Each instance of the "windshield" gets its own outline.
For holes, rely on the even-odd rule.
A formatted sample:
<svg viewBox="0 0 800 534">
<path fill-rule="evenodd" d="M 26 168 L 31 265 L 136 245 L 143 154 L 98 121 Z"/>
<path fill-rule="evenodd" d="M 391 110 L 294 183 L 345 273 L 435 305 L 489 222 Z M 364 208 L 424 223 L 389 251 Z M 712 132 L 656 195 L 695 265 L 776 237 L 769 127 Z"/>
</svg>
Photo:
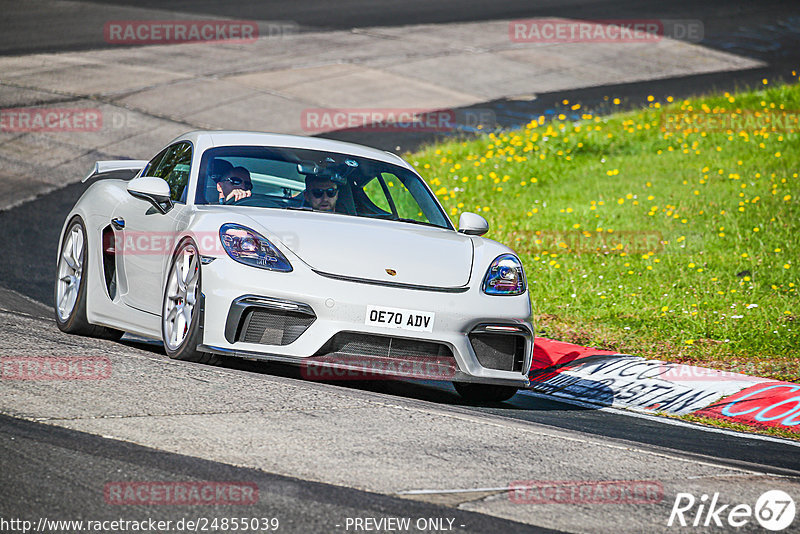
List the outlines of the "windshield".
<svg viewBox="0 0 800 534">
<path fill-rule="evenodd" d="M 210 148 L 202 155 L 195 204 L 226 204 L 274 209 L 289 209 L 330 212 L 353 216 L 394 220 L 452 229 L 452 225 L 436 199 L 418 176 L 406 168 L 375 160 L 344 154 L 306 149 L 242 146 Z"/>
</svg>

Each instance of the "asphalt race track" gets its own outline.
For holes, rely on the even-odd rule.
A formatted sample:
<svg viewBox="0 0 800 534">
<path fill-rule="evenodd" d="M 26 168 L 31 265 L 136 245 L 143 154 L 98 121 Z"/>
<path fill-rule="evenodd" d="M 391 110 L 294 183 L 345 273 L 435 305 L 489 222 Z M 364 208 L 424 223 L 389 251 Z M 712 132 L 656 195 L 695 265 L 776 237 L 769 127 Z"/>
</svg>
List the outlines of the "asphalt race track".
<svg viewBox="0 0 800 534">
<path fill-rule="evenodd" d="M 156 18 L 178 14 L 210 18 L 214 17 L 265 21 L 293 21 L 304 31 L 343 29 L 377 26 L 399 26 L 415 24 L 497 20 L 540 17 L 557 17 L 600 20 L 650 18 L 702 20 L 707 38 L 716 40 L 720 46 L 727 48 L 743 47 L 752 51 L 768 52 L 777 50 L 772 40 L 781 40 L 781 35 L 752 39 L 759 26 L 788 20 L 797 15 L 796 3 L 789 0 L 773 0 L 758 2 L 711 0 L 699 4 L 690 0 L 678 0 L 670 2 L 615 0 L 545 0 L 533 3 L 526 0 L 508 0 L 490 3 L 480 0 L 464 0 L 456 2 L 415 0 L 404 2 L 364 0 L 341 0 L 334 5 L 316 0 L 301 0 L 293 2 L 248 0 L 221 2 L 214 0 L 195 1 L 183 0 L 171 2 L 167 5 L 160 1 L 98 0 L 90 2 L 60 2 L 56 0 L 39 0 L 23 3 L 3 0 L 2 5 L 7 30 L 0 37 L 0 52 L 6 54 L 91 49 L 110 46 L 103 39 L 102 27 L 106 20 L 124 19 L 130 8 L 141 9 Z M 750 33 L 749 39 L 735 38 L 744 29 Z"/>
<path fill-rule="evenodd" d="M 718 494 L 725 504 L 754 503 L 763 492 L 777 488 L 799 497 L 800 442 L 750 435 L 620 411 L 566 403 L 523 392 L 503 404 L 475 405 L 463 402 L 448 384 L 392 381 L 323 383 L 304 380 L 294 367 L 226 359 L 220 368 L 168 360 L 158 344 L 128 336 L 118 343 L 65 336 L 56 329 L 51 312 L 57 242 L 64 216 L 87 186 L 72 183 L 0 213 L 0 356 L 95 356 L 108 358 L 114 369 L 112 379 L 95 385 L 0 382 L 0 532 L 23 532 L 12 520 L 145 520 L 172 521 L 158 532 L 184 532 L 186 520 L 240 517 L 279 519 L 278 532 L 588 532 L 705 531 L 666 527 L 677 493 Z M 500 99 L 474 106 L 494 110 L 501 125 L 518 125 L 569 97 L 601 110 L 604 96 L 613 93 L 641 101 L 645 95 L 683 95 L 755 85 L 764 77 L 781 78 L 800 63 L 800 5 L 791 1 L 609 2 L 587 0 L 482 2 L 348 0 L 343 2 L 295 1 L 171 2 L 105 0 L 82 2 L 0 0 L 0 56 L 108 48 L 99 29 L 109 19 L 179 16 L 194 18 L 214 17 L 296 22 L 302 32 L 550 16 L 599 19 L 644 18 L 699 19 L 705 24 L 704 45 L 765 62 L 758 68 L 542 94 L 532 101 Z M 195 504 L 165 506 L 154 502 L 128 506 L 111 503 L 103 491 L 110 482 L 244 482 L 258 487 L 258 501 L 248 506 Z M 508 487 L 518 480 L 563 481 L 651 481 L 663 488 L 663 497 L 643 504 L 536 504 L 516 502 Z M 430 135 L 400 134 L 375 140 L 362 132 L 324 133 L 329 137 L 406 150 L 432 139 Z M 388 523 L 354 523 L 356 519 L 411 518 L 411 529 L 390 528 Z M 39 532 L 87 532 L 76 527 L 50 528 Z M 763 532 L 755 520 L 736 532 Z"/>
</svg>

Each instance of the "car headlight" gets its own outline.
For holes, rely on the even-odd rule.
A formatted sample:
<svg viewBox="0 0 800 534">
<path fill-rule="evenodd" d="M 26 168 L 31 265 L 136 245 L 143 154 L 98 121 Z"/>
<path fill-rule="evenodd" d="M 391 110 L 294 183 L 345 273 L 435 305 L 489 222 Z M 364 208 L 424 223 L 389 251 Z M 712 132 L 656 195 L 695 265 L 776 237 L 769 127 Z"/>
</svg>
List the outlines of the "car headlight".
<svg viewBox="0 0 800 534">
<path fill-rule="evenodd" d="M 526 290 L 526 281 L 522 265 L 519 259 L 512 254 L 503 254 L 495 259 L 490 266 L 484 278 L 482 288 L 484 293 L 491 295 L 518 295 L 522 293 Z"/>
<path fill-rule="evenodd" d="M 220 239 L 224 249 L 230 257 L 236 261 L 247 265 L 264 269 L 282 272 L 290 272 L 294 269 L 286 258 L 269 240 L 253 230 L 237 224 L 227 223 L 220 227 Z"/>
</svg>

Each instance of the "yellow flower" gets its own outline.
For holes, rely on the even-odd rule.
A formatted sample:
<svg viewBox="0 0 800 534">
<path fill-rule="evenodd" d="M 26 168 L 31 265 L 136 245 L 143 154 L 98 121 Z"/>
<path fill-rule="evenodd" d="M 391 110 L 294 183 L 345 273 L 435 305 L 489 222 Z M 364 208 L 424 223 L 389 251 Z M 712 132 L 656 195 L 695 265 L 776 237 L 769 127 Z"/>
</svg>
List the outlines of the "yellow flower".
<svg viewBox="0 0 800 534">
<path fill-rule="evenodd" d="M 694 340 L 689 339 L 684 342 L 688 345 L 692 345 L 694 344 Z"/>
<path fill-rule="evenodd" d="M 663 306 L 661 309 L 662 312 L 664 312 L 668 311 L 669 307 L 667 306 Z"/>
</svg>

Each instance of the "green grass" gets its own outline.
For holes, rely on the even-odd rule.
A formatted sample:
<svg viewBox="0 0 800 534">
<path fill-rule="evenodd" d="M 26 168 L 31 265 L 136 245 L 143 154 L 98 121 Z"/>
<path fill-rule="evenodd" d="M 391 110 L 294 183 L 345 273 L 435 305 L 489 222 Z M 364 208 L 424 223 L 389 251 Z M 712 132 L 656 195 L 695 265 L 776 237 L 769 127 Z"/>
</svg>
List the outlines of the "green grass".
<svg viewBox="0 0 800 534">
<path fill-rule="evenodd" d="M 696 416 L 691 414 L 680 416 L 674 416 L 667 414 L 662 415 L 702 425 L 720 428 L 746 433 L 753 433 L 782 438 L 796 440 L 800 440 L 800 435 L 796 432 L 779 427 L 761 426 L 757 426 L 749 424 L 739 423 L 727 420 L 700 416 Z"/>
<path fill-rule="evenodd" d="M 520 130 L 430 146 L 408 157 L 431 185 L 452 217 L 463 211 L 481 212 L 490 222 L 489 237 L 515 248 L 525 265 L 537 329 L 549 337 L 635 354 L 797 382 L 800 351 L 800 301 L 798 297 L 800 257 L 800 135 L 797 123 L 800 106 L 800 85 L 765 86 L 759 91 L 670 102 L 651 102 L 642 110 L 603 117 L 584 116 L 580 122 L 535 120 Z M 730 114 L 742 130 L 674 128 L 668 121 L 683 113 L 698 119 Z M 564 101 L 565 113 L 580 113 L 578 105 Z"/>
</svg>

